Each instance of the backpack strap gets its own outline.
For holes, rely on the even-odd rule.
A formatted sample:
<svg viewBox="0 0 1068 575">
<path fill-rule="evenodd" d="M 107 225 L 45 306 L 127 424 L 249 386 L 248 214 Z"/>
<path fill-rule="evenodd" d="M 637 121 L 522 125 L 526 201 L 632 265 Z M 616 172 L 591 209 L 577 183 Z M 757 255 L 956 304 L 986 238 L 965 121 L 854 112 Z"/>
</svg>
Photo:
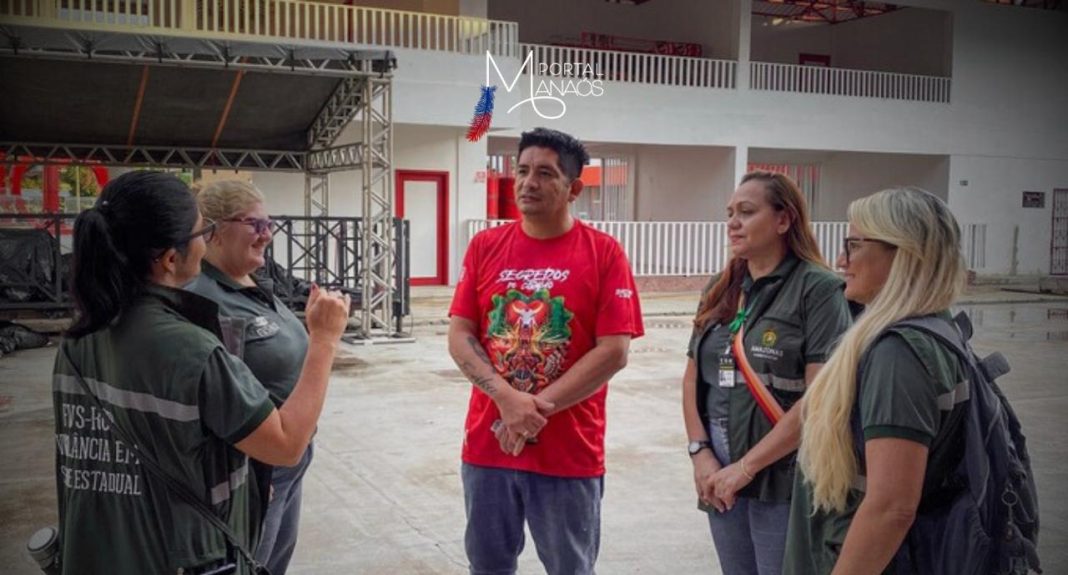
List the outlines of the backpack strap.
<svg viewBox="0 0 1068 575">
<path fill-rule="evenodd" d="M 966 313 L 962 311 L 955 316 L 952 323 L 934 316 L 926 316 L 904 319 L 886 329 L 890 330 L 902 326 L 912 327 L 934 336 L 942 343 L 951 349 L 968 364 L 980 369 L 989 381 L 994 381 L 999 377 L 1010 372 L 1011 368 L 1005 357 L 999 352 L 995 352 L 978 361 L 967 342 L 973 333 L 972 323 Z"/>
<path fill-rule="evenodd" d="M 872 343 L 863 353 L 858 363 L 856 381 L 858 398 L 864 372 L 870 360 L 870 352 L 878 341 L 890 334 L 904 328 L 911 328 L 931 336 L 949 349 L 968 366 L 974 366 L 985 371 L 988 376 L 994 377 L 1009 372 L 1008 361 L 999 353 L 992 354 L 978 364 L 968 342 L 973 332 L 972 324 L 966 313 L 961 312 L 951 321 L 932 315 L 905 318 L 889 325 L 873 339 Z M 864 449 L 864 438 L 859 408 L 859 403 L 855 401 L 850 415 L 850 425 L 854 442 L 854 453 L 858 461 L 858 478 L 854 482 L 854 487 L 863 492 L 865 483 L 863 474 L 866 464 Z"/>
</svg>

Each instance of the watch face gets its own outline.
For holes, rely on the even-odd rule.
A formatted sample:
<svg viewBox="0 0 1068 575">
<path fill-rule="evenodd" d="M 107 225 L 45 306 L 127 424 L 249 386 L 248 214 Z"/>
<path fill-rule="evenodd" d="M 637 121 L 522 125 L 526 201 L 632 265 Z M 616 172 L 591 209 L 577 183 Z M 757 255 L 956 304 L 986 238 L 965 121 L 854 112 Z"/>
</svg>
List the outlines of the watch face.
<svg viewBox="0 0 1068 575">
<path fill-rule="evenodd" d="M 707 445 L 703 442 L 695 441 L 688 444 L 688 451 L 691 456 L 697 453 Z"/>
</svg>

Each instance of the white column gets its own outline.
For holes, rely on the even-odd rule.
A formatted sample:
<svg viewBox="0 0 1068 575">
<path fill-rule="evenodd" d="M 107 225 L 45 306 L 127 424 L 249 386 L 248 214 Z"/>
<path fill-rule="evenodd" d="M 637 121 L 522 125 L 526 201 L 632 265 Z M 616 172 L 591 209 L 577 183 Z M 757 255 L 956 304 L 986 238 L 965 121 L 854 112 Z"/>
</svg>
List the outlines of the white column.
<svg viewBox="0 0 1068 575">
<path fill-rule="evenodd" d="M 749 149 L 748 145 L 737 145 L 734 150 L 734 184 L 736 188 L 739 184 L 741 179 L 748 171 L 748 153 Z"/>
<path fill-rule="evenodd" d="M 752 0 L 738 0 L 736 6 L 738 11 L 736 20 L 737 28 L 736 34 L 737 42 L 737 78 L 736 89 L 740 91 L 748 91 L 750 84 L 750 69 Z"/>
</svg>

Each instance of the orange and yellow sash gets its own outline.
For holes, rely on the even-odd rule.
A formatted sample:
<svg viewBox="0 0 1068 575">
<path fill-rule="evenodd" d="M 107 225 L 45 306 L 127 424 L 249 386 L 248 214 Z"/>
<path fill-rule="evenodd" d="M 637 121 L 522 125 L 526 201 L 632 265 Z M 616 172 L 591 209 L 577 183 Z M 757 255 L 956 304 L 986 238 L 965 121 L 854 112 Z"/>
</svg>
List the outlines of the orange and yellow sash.
<svg viewBox="0 0 1068 575">
<path fill-rule="evenodd" d="M 773 426 L 783 417 L 784 411 L 772 394 L 770 390 L 755 372 L 749 362 L 744 351 L 744 325 L 749 311 L 746 306 L 744 294 L 740 295 L 737 315 L 731 323 L 729 329 L 734 336 L 731 345 L 732 354 L 737 368 L 741 373 L 749 390 L 760 408 Z"/>
<path fill-rule="evenodd" d="M 740 326 L 732 342 L 732 350 L 737 368 L 741 373 L 749 390 L 760 408 L 773 426 L 783 417 L 784 411 L 772 394 L 770 390 L 755 372 L 748 361 L 744 351 L 744 327 Z"/>
</svg>

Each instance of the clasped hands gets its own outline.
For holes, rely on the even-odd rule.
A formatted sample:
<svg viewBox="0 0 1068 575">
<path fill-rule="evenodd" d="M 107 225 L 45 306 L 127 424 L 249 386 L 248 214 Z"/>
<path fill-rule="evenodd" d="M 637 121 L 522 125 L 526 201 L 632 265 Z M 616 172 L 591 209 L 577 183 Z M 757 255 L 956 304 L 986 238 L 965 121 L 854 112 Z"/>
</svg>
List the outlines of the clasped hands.
<svg viewBox="0 0 1068 575">
<path fill-rule="evenodd" d="M 554 408 L 554 404 L 535 395 L 512 389 L 496 403 L 501 416 L 491 427 L 503 452 L 517 457 L 528 443 L 535 443 L 537 435 L 548 422 L 547 418 Z"/>
<path fill-rule="evenodd" d="M 737 499 L 737 493 L 751 482 L 752 478 L 746 474 L 741 462 L 736 462 L 721 468 L 710 450 L 704 450 L 694 455 L 694 477 L 697 494 L 701 501 L 722 513 L 732 509 Z"/>
</svg>

